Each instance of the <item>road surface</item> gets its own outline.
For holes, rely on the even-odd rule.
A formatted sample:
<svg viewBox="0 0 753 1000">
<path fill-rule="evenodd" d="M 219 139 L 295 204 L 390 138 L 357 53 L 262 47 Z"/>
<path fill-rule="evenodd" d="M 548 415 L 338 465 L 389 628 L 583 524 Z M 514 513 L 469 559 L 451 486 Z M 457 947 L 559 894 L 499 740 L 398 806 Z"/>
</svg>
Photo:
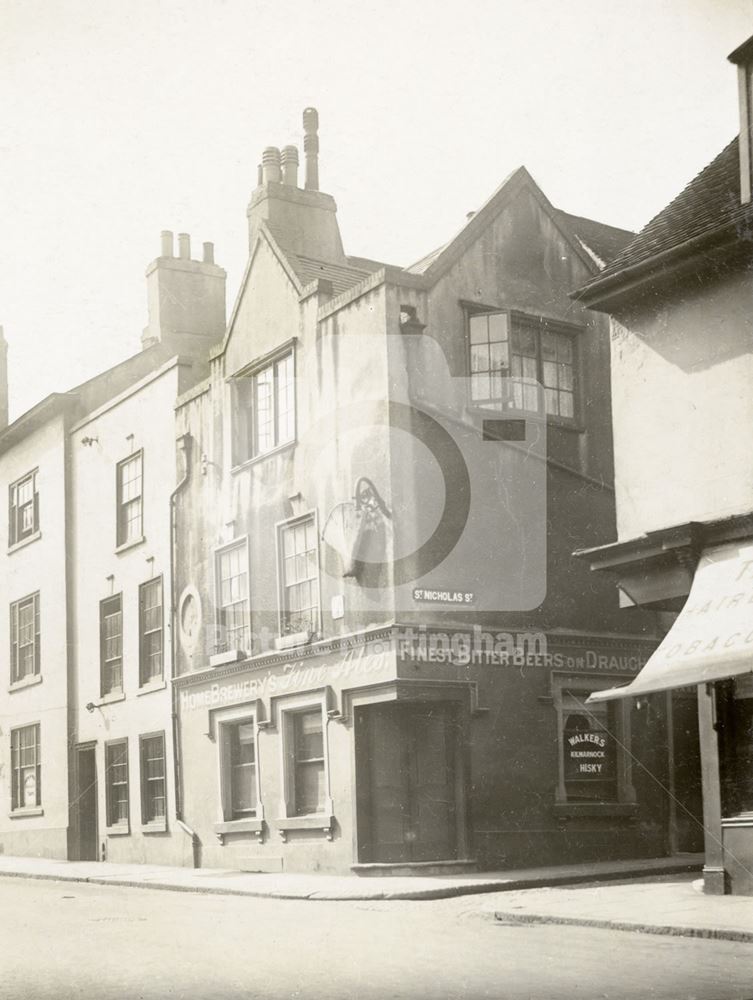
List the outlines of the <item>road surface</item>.
<svg viewBox="0 0 753 1000">
<path fill-rule="evenodd" d="M 664 937 L 574 927 L 495 924 L 482 897 L 420 902 L 348 902 L 292 901 L 196 894 L 12 878 L 0 878 L 0 997 L 15 1000 L 164 1000 L 221 1000 L 225 998 L 383 1000 L 394 998 L 544 1000 L 549 998 L 673 1000 L 749 1000 L 753 997 L 753 944 Z"/>
</svg>

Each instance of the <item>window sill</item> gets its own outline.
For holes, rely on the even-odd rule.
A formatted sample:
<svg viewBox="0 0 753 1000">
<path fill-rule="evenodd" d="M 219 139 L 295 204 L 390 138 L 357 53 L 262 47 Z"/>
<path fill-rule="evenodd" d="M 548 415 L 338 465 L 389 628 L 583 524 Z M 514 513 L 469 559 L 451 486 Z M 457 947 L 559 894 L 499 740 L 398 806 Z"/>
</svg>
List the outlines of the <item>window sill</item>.
<svg viewBox="0 0 753 1000">
<path fill-rule="evenodd" d="M 44 815 L 44 811 L 42 807 L 24 807 L 15 809 L 8 814 L 11 819 L 19 819 L 42 816 Z"/>
<path fill-rule="evenodd" d="M 41 675 L 32 675 L 9 684 L 8 691 L 12 693 L 26 688 L 41 684 L 43 679 Z"/>
<path fill-rule="evenodd" d="M 214 829 L 216 835 L 223 835 L 249 833 L 257 834 L 262 832 L 264 821 L 260 818 L 247 818 L 215 823 Z"/>
<path fill-rule="evenodd" d="M 41 530 L 37 530 L 32 534 L 8 546 L 7 552 L 9 555 L 40 539 L 42 536 Z"/>
<path fill-rule="evenodd" d="M 247 654 L 243 650 L 237 649 L 230 649 L 210 655 L 209 662 L 209 667 L 218 667 L 226 664 L 240 661 L 246 658 Z"/>
<path fill-rule="evenodd" d="M 277 637 L 274 641 L 276 651 L 282 651 L 308 644 L 313 637 L 313 633 L 308 630 L 295 633 L 290 633 Z"/>
<path fill-rule="evenodd" d="M 122 825 L 110 826 L 106 827 L 105 832 L 106 836 L 111 837 L 124 836 L 131 835 L 130 827 L 127 823 Z"/>
<path fill-rule="evenodd" d="M 310 814 L 298 816 L 283 817 L 276 820 L 276 826 L 281 830 L 301 830 L 312 829 L 331 830 L 334 818 L 332 814 Z"/>
<path fill-rule="evenodd" d="M 266 459 L 284 452 L 295 447 L 297 440 L 287 442 L 267 451 L 244 460 L 238 463 L 231 468 L 231 474 L 235 475 L 260 462 Z"/>
<path fill-rule="evenodd" d="M 721 822 L 722 828 L 753 828 L 753 812 L 748 811 L 731 817 L 722 818 Z"/>
<path fill-rule="evenodd" d="M 100 707 L 104 705 L 116 703 L 125 700 L 126 696 L 124 692 L 120 691 L 115 691 L 101 696 L 98 702 L 95 703 L 95 707 Z"/>
<path fill-rule="evenodd" d="M 113 552 L 118 555 L 123 553 L 144 543 L 146 540 L 144 534 L 138 538 L 128 541 L 117 546 Z"/>
<path fill-rule="evenodd" d="M 164 820 L 155 821 L 141 826 L 141 833 L 145 835 L 167 833 L 167 822 L 165 818 Z"/>
<path fill-rule="evenodd" d="M 158 691 L 165 690 L 167 686 L 166 680 L 160 680 L 158 681 L 152 681 L 140 687 L 137 693 L 137 696 L 146 695 Z"/>
<path fill-rule="evenodd" d="M 590 803 L 574 803 L 555 803 L 554 808 L 555 816 L 576 818 L 581 817 L 631 817 L 636 815 L 638 811 L 637 803 L 596 802 Z"/>
</svg>

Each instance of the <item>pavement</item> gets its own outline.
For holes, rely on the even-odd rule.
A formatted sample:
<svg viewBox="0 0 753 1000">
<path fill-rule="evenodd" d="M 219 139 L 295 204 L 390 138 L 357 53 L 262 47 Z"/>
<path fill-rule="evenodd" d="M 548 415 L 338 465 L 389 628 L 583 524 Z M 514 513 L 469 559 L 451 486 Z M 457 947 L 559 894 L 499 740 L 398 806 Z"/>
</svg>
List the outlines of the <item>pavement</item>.
<svg viewBox="0 0 753 1000">
<path fill-rule="evenodd" d="M 701 871 L 703 855 L 685 854 L 666 858 L 586 863 L 509 871 L 439 876 L 388 876 L 368 877 L 299 873 L 252 874 L 233 870 L 93 862 L 80 862 L 0 855 L 0 876 L 45 879 L 179 891 L 287 899 L 332 900 L 424 900 L 600 881 L 615 880 Z"/>
<path fill-rule="evenodd" d="M 575 887 L 541 888 L 514 892 L 492 903 L 495 918 L 499 923 L 554 924 L 637 932 L 652 934 L 714 939 L 753 943 L 753 896 L 716 896 L 703 894 L 703 881 L 687 875 L 642 879 L 623 884 L 594 884 Z"/>
</svg>

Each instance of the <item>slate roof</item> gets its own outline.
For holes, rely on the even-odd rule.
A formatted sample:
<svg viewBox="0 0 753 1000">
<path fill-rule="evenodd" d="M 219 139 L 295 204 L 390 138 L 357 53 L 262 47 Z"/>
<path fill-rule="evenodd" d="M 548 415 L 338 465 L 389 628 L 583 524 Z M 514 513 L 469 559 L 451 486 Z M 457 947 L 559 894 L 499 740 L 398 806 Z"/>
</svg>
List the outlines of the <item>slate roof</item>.
<svg viewBox="0 0 753 1000">
<path fill-rule="evenodd" d="M 604 266 L 619 254 L 630 242 L 635 236 L 634 232 L 602 223 L 591 219 L 570 214 L 561 210 L 556 210 L 557 217 L 567 225 L 586 249 L 597 258 L 600 266 Z"/>
<path fill-rule="evenodd" d="M 689 241 L 699 239 L 731 226 L 742 227 L 748 234 L 753 216 L 753 206 L 740 203 L 740 188 L 738 142 L 736 137 L 712 162 L 693 179 L 675 199 L 650 221 L 624 249 L 614 257 L 605 269 L 583 286 L 578 295 L 627 269 L 647 263 L 658 255 L 676 250 Z"/>
<path fill-rule="evenodd" d="M 369 276 L 374 271 L 348 265 L 337 264 L 299 255 L 285 249 L 285 255 L 296 274 L 304 287 L 311 282 L 317 279 L 326 279 L 332 283 L 334 295 L 338 295 L 359 283 Z"/>
</svg>

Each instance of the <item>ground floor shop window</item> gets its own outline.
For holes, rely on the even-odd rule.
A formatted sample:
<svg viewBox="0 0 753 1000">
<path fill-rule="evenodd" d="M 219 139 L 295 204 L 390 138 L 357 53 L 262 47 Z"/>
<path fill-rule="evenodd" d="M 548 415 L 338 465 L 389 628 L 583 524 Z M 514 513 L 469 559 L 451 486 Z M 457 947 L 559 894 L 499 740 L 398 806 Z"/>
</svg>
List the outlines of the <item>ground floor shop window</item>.
<svg viewBox="0 0 753 1000">
<path fill-rule="evenodd" d="M 717 686 L 717 701 L 718 729 L 720 740 L 720 760 L 723 814 L 728 817 L 743 814 L 753 814 L 753 679 L 748 675 L 728 681 Z"/>
<path fill-rule="evenodd" d="M 11 804 L 12 810 L 29 809 L 37 809 L 41 807 L 41 765 L 40 726 L 39 723 L 11 730 L 11 761 L 12 781 Z"/>
<path fill-rule="evenodd" d="M 255 817 L 258 804 L 256 747 L 254 718 L 249 717 L 225 722 L 220 725 L 220 739 L 222 796 L 223 816 L 226 821 Z"/>
<path fill-rule="evenodd" d="M 164 733 L 140 736 L 141 793 L 142 807 L 142 821 L 144 825 L 164 828 L 166 821 L 166 766 Z"/>
<path fill-rule="evenodd" d="M 106 743 L 105 748 L 105 771 L 106 793 L 107 826 L 113 828 L 127 828 L 129 821 L 128 743 L 126 739 Z"/>
<path fill-rule="evenodd" d="M 315 710 L 296 713 L 292 716 L 294 804 L 294 815 L 304 815 L 323 812 L 326 796 L 322 711 L 318 706 Z"/>
<path fill-rule="evenodd" d="M 632 804 L 635 800 L 631 777 L 629 704 L 622 701 L 587 704 L 588 695 L 602 687 L 613 686 L 613 679 L 601 680 L 576 677 L 553 678 L 552 691 L 557 716 L 558 768 L 557 803 L 561 805 L 586 806 Z"/>
</svg>

